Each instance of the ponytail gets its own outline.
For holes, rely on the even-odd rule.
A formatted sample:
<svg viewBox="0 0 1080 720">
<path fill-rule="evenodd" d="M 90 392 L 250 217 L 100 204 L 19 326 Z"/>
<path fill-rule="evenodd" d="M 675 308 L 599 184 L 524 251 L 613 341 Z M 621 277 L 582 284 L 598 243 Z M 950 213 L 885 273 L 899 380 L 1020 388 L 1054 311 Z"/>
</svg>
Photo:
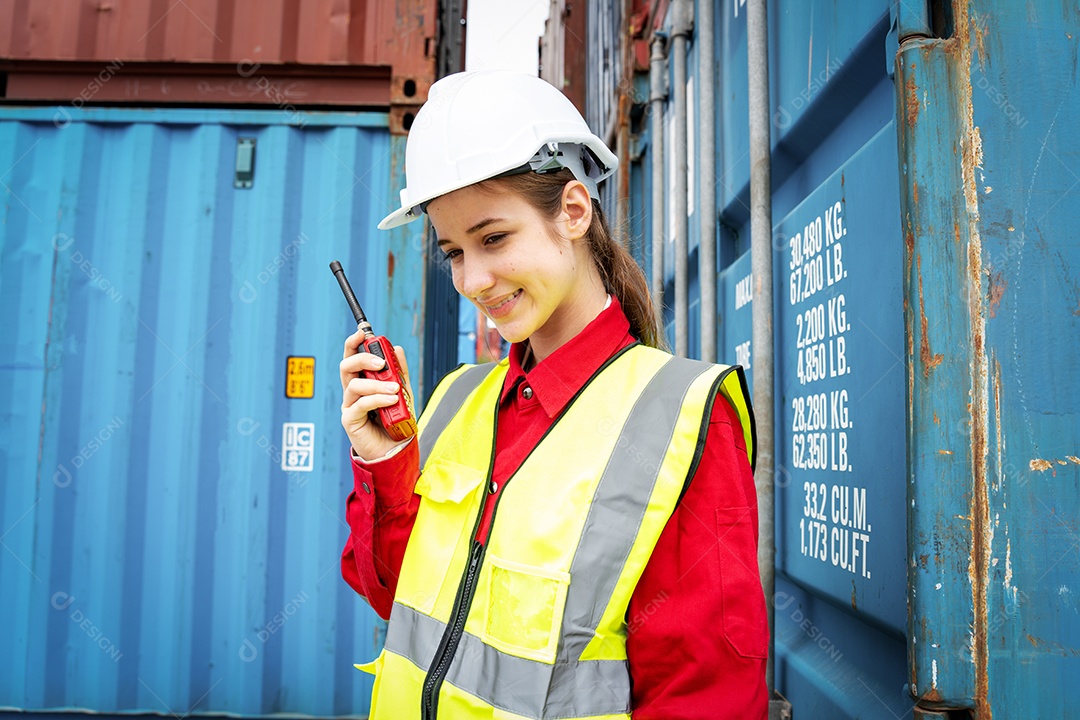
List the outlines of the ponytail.
<svg viewBox="0 0 1080 720">
<path fill-rule="evenodd" d="M 644 273 L 623 245 L 613 237 L 598 199 L 592 199 L 593 218 L 585 237 L 594 262 L 598 270 L 606 291 L 617 298 L 630 324 L 630 333 L 644 344 L 656 348 L 667 350 L 666 338 L 661 329 Z M 499 183 L 515 191 L 540 212 L 554 218 L 561 207 L 563 188 L 574 176 L 566 169 L 545 174 L 529 172 L 481 182 L 480 185 Z"/>
<path fill-rule="evenodd" d="M 586 235 L 593 259 L 598 268 L 606 290 L 617 297 L 630 323 L 631 334 L 645 345 L 666 350 L 666 339 L 660 327 L 644 273 L 624 246 L 613 237 L 598 200 L 593 199 L 593 221 Z"/>
</svg>

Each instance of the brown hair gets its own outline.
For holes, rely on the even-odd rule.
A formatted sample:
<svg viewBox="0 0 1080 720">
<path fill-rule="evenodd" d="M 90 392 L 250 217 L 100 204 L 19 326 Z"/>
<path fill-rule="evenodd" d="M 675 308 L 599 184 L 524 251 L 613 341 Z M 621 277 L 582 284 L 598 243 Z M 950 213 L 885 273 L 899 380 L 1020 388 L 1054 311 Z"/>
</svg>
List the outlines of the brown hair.
<svg viewBox="0 0 1080 720">
<path fill-rule="evenodd" d="M 630 323 L 630 333 L 645 345 L 667 350 L 666 338 L 659 325 L 645 275 L 624 246 L 614 238 L 598 200 L 594 198 L 592 202 L 593 218 L 586 235 L 591 256 L 599 272 L 606 291 L 617 297 Z M 477 183 L 482 187 L 497 183 L 517 193 L 543 215 L 554 219 L 561 209 L 563 189 L 568 182 L 574 179 L 571 171 L 564 169 L 556 172 L 544 173 L 527 172 Z"/>
</svg>

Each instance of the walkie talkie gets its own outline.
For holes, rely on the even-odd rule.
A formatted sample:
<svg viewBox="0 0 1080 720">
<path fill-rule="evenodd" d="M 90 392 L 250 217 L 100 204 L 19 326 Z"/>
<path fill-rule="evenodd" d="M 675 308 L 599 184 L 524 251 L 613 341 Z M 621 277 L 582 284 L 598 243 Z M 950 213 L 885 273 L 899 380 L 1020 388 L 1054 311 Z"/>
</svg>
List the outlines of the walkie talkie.
<svg viewBox="0 0 1080 720">
<path fill-rule="evenodd" d="M 376 336 L 367 320 L 345 275 L 341 263 L 336 260 L 330 263 L 330 268 L 335 275 L 356 320 L 358 329 L 362 330 L 366 337 L 361 341 L 360 350 L 383 358 L 385 362 L 383 369 L 376 371 L 361 371 L 365 378 L 397 383 L 400 387 L 397 404 L 377 409 L 378 416 L 381 423 L 390 437 L 399 441 L 405 440 L 415 435 L 417 428 L 412 400 L 393 346 L 385 336 Z"/>
</svg>

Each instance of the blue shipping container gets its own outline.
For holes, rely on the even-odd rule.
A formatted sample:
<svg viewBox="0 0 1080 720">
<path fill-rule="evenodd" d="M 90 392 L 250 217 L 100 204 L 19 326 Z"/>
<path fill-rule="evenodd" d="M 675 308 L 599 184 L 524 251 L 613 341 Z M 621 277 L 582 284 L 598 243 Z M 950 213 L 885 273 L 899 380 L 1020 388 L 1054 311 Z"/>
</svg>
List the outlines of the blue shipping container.
<svg viewBox="0 0 1080 720">
<path fill-rule="evenodd" d="M 769 2 L 772 161 L 776 579 L 776 683 L 801 718 L 941 717 L 949 708 L 979 717 L 1068 717 L 1080 698 L 1080 607 L 1076 580 L 1080 573 L 1080 293 L 1080 245 L 1070 239 L 1080 184 L 1080 141 L 1069 128 L 1080 106 L 1075 74 L 1080 22 L 1074 3 L 967 0 L 943 2 Z M 698 265 L 700 192 L 715 187 L 718 215 L 717 358 L 753 367 L 750 325 L 756 290 L 750 270 L 750 186 L 746 1 L 715 2 L 717 175 L 704 183 L 693 147 L 699 147 L 698 25 L 688 46 L 689 354 L 699 354 L 700 283 Z M 668 43 L 669 93 L 665 109 L 666 313 L 673 338 L 674 79 Z M 639 137 L 635 171 L 651 178 L 651 119 Z M 650 182 L 632 182 L 631 217 L 649 216 Z M 649 222 L 633 226 L 643 248 L 651 247 Z"/>
<path fill-rule="evenodd" d="M 1080 141 L 1071 122 L 1080 111 L 1076 74 L 1080 24 L 1076 4 L 1044 0 L 1023 3 L 955 2 L 944 39 L 906 38 L 901 41 L 896 84 L 900 149 L 909 414 L 909 652 L 912 692 L 925 701 L 972 708 L 977 717 L 1070 717 L 1080 701 L 1080 533 L 1080 246 L 1073 237 L 1080 180 Z"/>
<path fill-rule="evenodd" d="M 339 556 L 348 536 L 343 502 L 352 485 L 347 442 L 339 424 L 341 343 L 356 328 L 327 263 L 341 259 L 374 326 L 419 359 L 422 227 L 375 235 L 374 224 L 393 205 L 403 161 L 403 139 L 390 137 L 385 113 L 286 114 L 278 111 L 67 109 L 0 108 L 0 166 L 4 188 L 0 230 L 0 299 L 6 311 L 0 346 L 0 589 L 0 707 L 28 710 L 79 708 L 104 713 L 365 715 L 371 680 L 351 665 L 374 657 L 381 645 L 382 622 L 341 579 Z M 256 159 L 252 178 L 237 171 L 252 140 Z"/>
</svg>

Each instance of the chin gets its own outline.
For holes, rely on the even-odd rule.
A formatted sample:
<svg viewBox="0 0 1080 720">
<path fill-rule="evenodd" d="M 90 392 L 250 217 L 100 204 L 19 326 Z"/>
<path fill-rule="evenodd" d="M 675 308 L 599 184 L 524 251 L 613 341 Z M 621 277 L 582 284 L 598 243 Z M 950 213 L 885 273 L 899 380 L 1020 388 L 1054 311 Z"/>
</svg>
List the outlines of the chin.
<svg viewBox="0 0 1080 720">
<path fill-rule="evenodd" d="M 482 313 L 488 320 L 492 322 L 500 336 L 509 343 L 520 343 L 529 339 L 541 326 L 534 313 L 528 312 L 523 313 L 519 311 L 510 317 L 499 320 L 491 319 L 486 313 Z"/>
<path fill-rule="evenodd" d="M 524 319 L 516 319 L 512 321 L 505 323 L 494 321 L 496 330 L 504 340 L 510 343 L 519 343 L 525 341 L 532 335 L 536 328 L 529 323 L 521 321 Z"/>
<path fill-rule="evenodd" d="M 510 343 L 519 343 L 525 341 L 530 337 L 530 333 L 527 333 L 517 330 L 498 327 L 496 329 L 504 340 Z"/>
</svg>

